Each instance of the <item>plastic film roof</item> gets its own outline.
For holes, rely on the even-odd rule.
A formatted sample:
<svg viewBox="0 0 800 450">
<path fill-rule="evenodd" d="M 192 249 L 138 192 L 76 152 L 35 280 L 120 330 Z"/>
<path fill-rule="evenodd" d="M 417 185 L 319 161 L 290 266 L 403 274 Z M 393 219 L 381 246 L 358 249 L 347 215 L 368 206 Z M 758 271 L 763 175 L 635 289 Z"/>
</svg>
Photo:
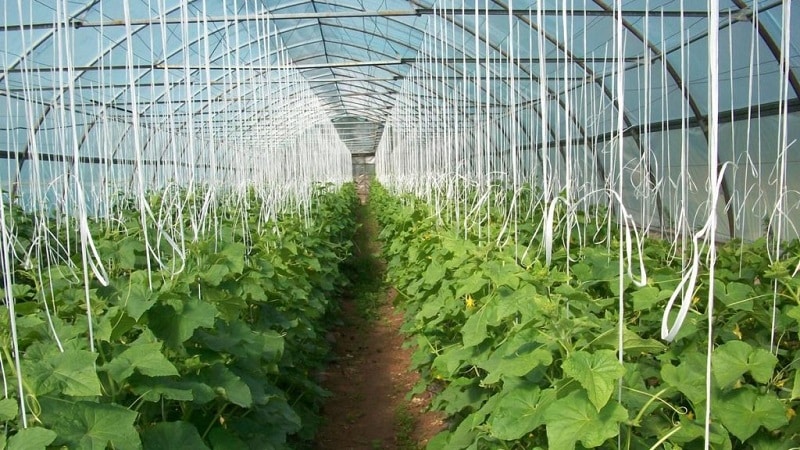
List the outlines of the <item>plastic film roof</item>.
<svg viewBox="0 0 800 450">
<path fill-rule="evenodd" d="M 345 151 L 370 155 L 383 148 L 384 161 L 400 157 L 398 138 L 430 154 L 446 147 L 447 133 L 481 137 L 500 154 L 523 141 L 531 152 L 518 157 L 532 180 L 541 172 L 536 151 L 593 155 L 595 184 L 604 185 L 613 174 L 607 148 L 615 138 L 623 139 L 630 167 L 640 166 L 644 154 L 657 196 L 638 189 L 633 175 L 627 178 L 645 221 L 664 221 L 677 194 L 674 175 L 682 147 L 689 147 L 690 170 L 697 170 L 692 183 L 702 186 L 708 139 L 708 13 L 705 2 L 669 0 L 571 1 L 273 0 L 60 0 L 54 1 L 2 0 L 0 36 L 0 74 L 2 178 L 9 190 L 30 180 L 28 158 L 38 160 L 37 175 L 45 185 L 76 154 L 91 180 L 104 179 L 92 164 L 137 162 L 154 167 L 151 179 L 179 178 L 184 167 L 198 177 L 230 181 L 265 154 L 293 154 L 301 166 L 289 172 L 265 161 L 260 178 L 331 177 L 324 167 L 347 165 Z M 798 37 L 798 7 L 785 14 L 790 1 L 720 1 L 719 28 L 719 99 L 722 134 L 721 161 L 733 162 L 724 178 L 726 235 L 736 236 L 735 228 L 762 229 L 759 223 L 738 223 L 745 210 L 756 210 L 755 218 L 769 213 L 769 176 L 780 154 L 776 152 L 780 115 L 797 124 L 799 46 L 796 39 L 780 42 L 786 30 Z M 552 158 L 554 191 L 566 185 L 566 162 Z M 787 153 L 789 173 L 798 172 L 797 152 Z M 131 165 L 115 164 L 120 180 L 132 175 Z M 760 175 L 755 195 L 743 194 L 753 187 L 748 171 Z M 309 148 L 318 148 L 326 157 L 308 158 Z M 475 132 L 475 123 L 489 118 L 487 129 Z M 758 135 L 742 152 L 739 142 Z M 799 128 L 789 126 L 791 143 Z M 168 158 L 170 171 L 158 169 Z M 394 163 L 392 174 L 406 170 Z M 625 135 L 617 133 L 621 117 Z M 772 149 L 757 155 L 755 147 Z M 405 154 L 405 161 L 423 157 Z M 617 103 L 624 92 L 624 109 Z"/>
</svg>

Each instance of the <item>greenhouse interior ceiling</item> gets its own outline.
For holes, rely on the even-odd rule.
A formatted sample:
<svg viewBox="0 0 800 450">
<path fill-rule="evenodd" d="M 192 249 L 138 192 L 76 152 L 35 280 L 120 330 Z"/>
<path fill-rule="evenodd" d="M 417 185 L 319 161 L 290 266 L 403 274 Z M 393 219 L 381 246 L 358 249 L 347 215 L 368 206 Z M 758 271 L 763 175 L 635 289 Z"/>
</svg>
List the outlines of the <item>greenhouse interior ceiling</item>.
<svg viewBox="0 0 800 450">
<path fill-rule="evenodd" d="M 780 233 L 789 232 L 797 216 L 798 152 L 791 147 L 797 137 L 800 47 L 790 37 L 798 12 L 787 1 L 719 1 L 713 11 L 697 2 L 671 0 L 605 1 L 284 1 L 204 0 L 50 1 L 4 0 L 0 34 L 0 96 L 4 101 L 0 147 L 5 162 L 1 176 L 6 190 L 29 203 L 57 196 L 53 181 L 70 172 L 85 194 L 99 198 L 123 186 L 161 186 L 173 179 L 231 184 L 256 179 L 292 190 L 312 179 L 340 180 L 349 177 L 351 155 L 376 157 L 378 173 L 405 189 L 425 189 L 451 173 L 482 186 L 494 182 L 538 186 L 545 197 L 566 190 L 574 197 L 594 202 L 597 189 L 616 188 L 641 227 L 670 231 L 683 227 L 700 229 L 712 190 L 719 217 L 718 237 L 756 238 L 768 224 L 785 223 Z"/>
<path fill-rule="evenodd" d="M 443 394 L 435 402 L 462 422 L 437 439 L 442 448 L 592 448 L 702 448 L 784 449 L 800 445 L 800 230 L 800 4 L 788 0 L 0 0 L 0 379 L 0 448 L 276 448 L 309 448 L 325 391 L 314 378 L 328 360 L 326 336 L 347 280 L 358 222 L 372 213 L 383 228 L 387 276 L 410 307 L 408 328 L 419 341 L 415 369 Z M 357 221 L 357 185 L 368 208 Z"/>
</svg>

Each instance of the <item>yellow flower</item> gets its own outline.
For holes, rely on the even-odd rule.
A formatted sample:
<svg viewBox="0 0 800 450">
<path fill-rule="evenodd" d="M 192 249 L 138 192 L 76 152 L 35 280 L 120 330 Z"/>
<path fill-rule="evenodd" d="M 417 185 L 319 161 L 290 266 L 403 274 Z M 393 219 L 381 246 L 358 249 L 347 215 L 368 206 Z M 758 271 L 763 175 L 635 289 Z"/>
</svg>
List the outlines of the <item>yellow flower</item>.
<svg viewBox="0 0 800 450">
<path fill-rule="evenodd" d="M 475 306 L 475 301 L 472 297 L 471 295 L 467 295 L 466 299 L 465 300 L 465 304 L 467 309 L 473 309 Z"/>
<path fill-rule="evenodd" d="M 735 326 L 732 332 L 740 341 L 742 339 L 743 335 L 740 329 L 738 324 L 735 324 Z"/>
</svg>

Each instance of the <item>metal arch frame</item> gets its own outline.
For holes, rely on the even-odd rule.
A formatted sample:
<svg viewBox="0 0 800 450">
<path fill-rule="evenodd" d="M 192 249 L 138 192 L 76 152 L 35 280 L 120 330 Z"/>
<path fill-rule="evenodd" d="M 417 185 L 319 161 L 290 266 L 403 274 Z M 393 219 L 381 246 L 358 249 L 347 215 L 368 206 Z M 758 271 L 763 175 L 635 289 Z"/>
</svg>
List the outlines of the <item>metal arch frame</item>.
<svg viewBox="0 0 800 450">
<path fill-rule="evenodd" d="M 353 26 L 340 23 L 336 24 L 322 23 L 322 26 L 329 26 L 372 36 L 404 47 L 411 48 L 408 44 L 388 36 L 376 34 Z M 296 25 L 282 29 L 276 26 L 275 27 L 278 34 L 283 35 L 306 28 L 318 26 L 318 24 L 314 22 L 305 23 L 299 22 Z M 420 36 L 420 45 L 424 38 L 425 30 L 411 26 L 402 22 L 386 18 L 387 21 L 399 24 Z M 331 20 L 329 19 L 320 19 L 323 20 Z"/>
<path fill-rule="evenodd" d="M 246 40 L 234 49 L 237 50 L 253 45 L 255 42 L 260 50 L 261 48 L 260 42 L 264 40 L 276 39 L 276 47 L 272 53 L 259 53 L 255 59 L 248 61 L 249 62 L 255 61 L 262 58 L 269 58 L 275 55 L 280 59 L 283 49 L 279 42 L 280 34 L 267 28 L 266 32 L 263 36 L 259 35 L 256 39 Z M 187 44 L 187 48 L 191 47 L 207 37 L 221 32 L 225 32 L 230 28 L 234 26 L 238 26 L 241 22 L 232 22 L 216 28 L 206 35 L 198 35 L 198 37 Z M 208 87 L 209 83 L 200 83 L 199 88 L 192 93 L 194 99 L 200 96 Z M 216 96 L 215 100 L 220 98 L 228 93 L 233 89 L 237 89 L 241 85 L 236 85 L 224 91 Z M 181 48 L 163 57 L 163 62 L 183 51 Z M 155 69 L 149 69 L 143 71 L 137 79 L 137 81 L 155 71 Z M 224 74 L 209 82 L 218 82 L 226 78 L 226 74 Z M 208 61 L 218 61 L 228 55 L 221 55 Z M 152 102 L 141 112 L 145 113 L 156 103 Z M 199 114 L 211 104 L 192 112 L 195 114 Z M 115 99 L 124 94 L 128 88 L 120 90 Z M 169 92 L 165 91 L 155 98 L 159 99 L 163 98 Z M 185 77 L 180 79 L 183 84 L 189 83 L 189 79 Z M 196 75 L 201 70 L 192 70 L 190 76 Z M 187 122 L 176 130 L 183 132 Z M 272 24 L 267 20 L 263 20 L 266 27 Z M 161 157 L 166 150 L 166 148 L 161 151 Z M 188 101 L 183 101 L 183 104 L 188 105 Z M 253 80 L 256 76 L 249 78 Z"/>
<path fill-rule="evenodd" d="M 779 66 L 782 59 L 782 51 L 772 35 L 760 19 L 757 19 L 754 14 L 749 14 L 748 18 L 752 25 L 756 27 L 760 36 L 774 57 Z M 794 70 L 790 64 L 787 68 L 788 74 L 788 80 L 794 91 L 797 98 L 800 98 L 800 83 Z M 743 11 L 751 8 L 741 0 L 730 0 Z"/>
<path fill-rule="evenodd" d="M 95 59 L 90 62 L 91 65 L 95 64 L 103 58 L 111 54 L 114 50 L 127 41 L 127 36 L 124 37 L 113 43 L 103 52 L 97 55 Z M 206 35 L 199 36 L 194 40 L 188 44 L 189 47 L 206 38 L 211 35 L 223 32 L 232 26 L 237 26 L 239 22 L 233 22 L 225 26 L 216 28 Z M 41 116 L 39 121 L 33 130 L 34 134 L 44 122 L 50 111 L 62 94 L 58 94 L 52 103 L 47 106 Z M 24 55 L 19 58 L 21 60 L 28 55 L 54 35 L 55 29 L 44 37 Z M 25 149 L 20 153 L 22 157 L 18 158 L 18 162 L 17 179 L 22 166 L 29 158 L 27 157 L 29 148 L 26 144 Z M 239 48 L 251 45 L 261 39 L 279 38 L 279 33 L 268 32 L 266 35 L 255 40 L 251 40 L 244 43 Z M 101 115 L 95 114 L 95 120 L 89 125 L 79 143 L 80 146 L 84 143 L 92 129 L 96 124 Z M 138 81 L 156 70 L 150 69 L 142 71 L 136 81 Z M 118 98 L 123 95 L 128 91 L 128 87 L 126 86 L 119 90 L 112 100 Z M 269 54 L 262 54 L 258 57 L 267 57 L 280 53 L 282 49 L 278 46 L 274 52 Z M 140 25 L 131 35 L 133 36 L 146 29 L 148 25 Z M 196 96 L 204 92 L 206 88 L 205 83 L 201 88 L 192 94 Z M 181 52 L 182 48 L 168 55 L 165 55 L 163 61 Z M 85 8 L 80 13 L 84 12 L 99 2 L 99 0 L 95 0 L 92 4 Z M 165 12 L 168 14 L 179 9 L 180 5 L 169 9 Z M 74 81 L 78 80 L 83 76 L 85 72 L 75 74 Z M 110 159 L 116 159 L 117 148 L 115 149 Z M 156 98 L 162 98 L 167 94 L 166 90 Z M 102 108 L 113 107 L 109 103 L 105 103 Z M 184 83 L 189 82 L 185 77 L 180 80 Z M 215 80 L 217 81 L 225 78 L 225 74 Z M 214 59 L 215 61 L 226 56 L 224 55 Z M 153 103 L 143 111 L 144 113 L 151 107 Z M 193 70 L 193 75 L 200 71 Z M 11 66 L 15 67 L 18 63 Z"/>
<path fill-rule="evenodd" d="M 352 7 L 348 5 L 339 4 L 316 0 L 312 0 L 313 3 L 324 4 L 333 7 L 340 8 L 346 11 L 352 11 L 356 12 L 365 11 L 364 9 Z M 308 0 L 302 0 L 297 2 L 270 9 L 269 5 L 265 5 L 269 12 L 279 14 L 278 11 L 303 5 L 308 4 Z M 396 19 L 397 16 L 381 16 L 379 17 L 389 21 L 397 23 L 416 30 L 424 34 L 424 30 L 420 28 Z M 307 20 L 324 20 L 337 19 L 335 18 L 322 18 L 318 19 L 304 19 Z M 406 3 L 413 4 L 412 2 L 406 0 Z M 408 18 L 413 16 L 404 16 Z M 262 4 L 266 1 L 262 0 Z M 417 17 L 422 15 L 416 15 Z"/>
<path fill-rule="evenodd" d="M 708 126 L 696 101 L 688 88 L 684 89 L 684 81 L 674 66 L 666 57 L 667 52 L 657 46 L 649 40 L 645 40 L 640 30 L 627 20 L 625 20 L 623 11 L 623 26 L 646 46 L 655 56 L 654 60 L 662 59 L 668 73 L 682 93 L 685 91 L 685 99 L 688 103 L 691 110 L 705 139 L 709 141 Z M 741 15 L 757 27 L 760 36 L 772 53 L 778 64 L 780 60 L 780 51 L 769 33 L 760 22 L 754 23 L 752 12 Z M 721 191 L 726 205 L 731 201 L 732 196 L 728 177 L 722 173 Z M 728 223 L 728 230 L 731 238 L 735 238 L 735 219 L 732 208 L 726 208 L 726 216 Z M 788 68 L 790 81 L 796 95 L 800 96 L 800 84 L 790 67 Z M 733 0 L 734 4 L 739 8 L 739 12 L 745 12 L 752 9 L 741 0 Z M 603 9 L 609 11 L 614 10 L 602 0 L 592 0 Z M 661 215 L 662 206 L 660 192 L 657 198 L 657 204 Z M 650 184 L 655 186 L 654 175 L 649 171 Z M 644 152 L 639 141 L 635 139 L 640 148 L 640 152 Z M 639 128 L 631 128 L 637 136 Z M 722 28 L 731 25 L 730 23 L 719 27 Z M 715 169 L 721 172 L 721 165 Z M 656 13 L 653 17 L 660 17 Z M 684 45 L 683 38 L 680 45 Z M 765 8 L 775 7 L 769 5 Z M 663 218 L 661 225 L 663 229 Z"/>
<path fill-rule="evenodd" d="M 684 83 L 674 66 L 668 59 L 664 58 L 663 62 L 668 73 L 681 92 L 685 94 L 684 98 L 688 103 L 695 117 L 700 117 L 700 110 L 694 98 L 688 88 L 684 89 Z M 642 32 L 623 16 L 625 11 L 621 11 L 620 17 L 623 27 L 643 44 L 647 49 L 658 57 L 664 57 L 661 49 L 643 36 Z M 612 99 L 614 106 L 623 117 L 626 127 L 632 130 L 631 136 L 639 149 L 640 155 L 643 156 L 647 150 L 643 148 L 638 128 L 634 129 L 626 111 L 620 109 L 616 99 Z M 660 190 L 656 190 L 656 205 L 659 215 L 659 227 L 664 230 L 664 215 L 663 198 Z M 652 167 L 648 167 L 648 180 L 652 188 L 658 186 Z M 610 5 L 606 4 L 604 0 L 594 0 L 592 1 L 602 9 L 608 11 L 613 11 Z M 727 188 L 727 181 L 723 180 L 723 194 L 727 205 L 730 198 Z M 732 211 L 728 212 L 729 230 L 733 239 L 733 231 Z M 701 127 L 706 138 L 708 141 L 708 131 L 705 127 Z M 624 73 L 617 76 L 625 76 Z"/>
<path fill-rule="evenodd" d="M 359 44 L 343 42 L 337 39 L 333 40 L 327 40 L 321 34 L 320 38 L 310 42 L 297 43 L 284 49 L 290 54 L 292 49 L 296 49 L 307 45 L 322 42 L 328 43 L 329 42 L 346 47 L 350 47 L 388 57 L 393 57 L 396 55 L 390 55 L 377 50 L 370 49 Z M 340 82 L 330 82 L 322 85 L 312 86 L 312 90 L 316 92 L 320 90 L 320 87 L 332 85 L 336 86 L 338 91 L 341 85 Z M 391 70 L 387 67 L 383 66 L 376 66 L 374 67 L 402 77 L 401 72 Z M 334 77 L 336 68 L 325 69 L 330 71 Z M 321 55 L 308 55 L 309 58 L 323 56 Z M 292 60 L 295 62 L 306 60 L 305 59 Z M 367 86 L 369 83 L 362 83 L 363 86 Z M 328 54 L 325 56 L 329 62 Z M 298 69 L 302 72 L 303 72 L 303 69 Z M 358 72 L 362 74 L 364 72 Z"/>
<path fill-rule="evenodd" d="M 285 46 L 284 49 L 288 52 L 313 44 L 321 42 L 329 43 L 352 47 L 367 51 L 373 53 L 375 53 L 388 58 L 396 58 L 397 56 L 357 44 L 336 39 L 328 39 L 320 37 L 321 38 L 310 41 L 306 41 L 299 43 L 295 43 L 289 46 Z M 412 49 L 414 47 L 407 46 L 407 48 Z"/>
<path fill-rule="evenodd" d="M 478 38 L 481 42 L 488 45 L 502 56 L 508 59 L 507 52 L 494 43 L 488 41 L 488 37 L 483 37 L 472 28 L 468 27 L 456 20 L 454 16 L 444 14 L 439 16 L 473 36 Z M 562 109 L 566 109 L 561 96 L 555 95 L 558 93 L 551 89 L 548 83 L 544 83 L 545 87 L 548 93 L 555 98 Z M 587 137 L 584 129 L 574 112 L 569 119 L 585 138 Z M 541 76 L 534 74 L 524 66 L 517 66 L 522 72 L 527 74 L 530 79 L 534 80 L 538 83 L 542 82 Z M 597 163 L 598 171 L 604 180 L 606 179 L 604 169 L 602 164 L 598 159 Z M 543 33 L 546 39 L 554 45 L 558 45 L 557 39 L 553 38 L 547 33 Z M 547 131 L 555 142 L 556 138 L 555 131 L 551 126 Z M 529 19 L 523 19 L 533 30 L 539 30 Z M 534 108 L 541 119 L 544 113 L 539 107 Z M 419 6 L 419 0 L 409 0 L 415 5 Z M 491 0 L 498 6 L 503 7 L 495 0 Z M 564 150 L 559 148 L 563 158 L 564 156 Z M 541 159 L 541 155 L 537 153 L 537 156 Z"/>
<path fill-rule="evenodd" d="M 127 41 L 127 35 L 125 37 L 115 42 L 93 60 L 89 63 L 92 65 L 111 53 L 123 43 Z M 44 121 L 52 108 L 57 102 L 61 95 L 60 93 L 52 103 L 47 106 L 33 132 L 35 133 Z M 95 120 L 91 123 L 88 126 L 79 142 L 81 147 L 88 137 L 101 115 L 97 114 L 93 114 Z M 28 160 L 28 146 L 22 151 L 22 157 L 19 162 L 17 177 L 23 163 Z M 191 45 L 210 35 L 215 34 L 220 31 L 224 31 L 224 28 L 217 28 L 211 33 L 200 37 L 196 40 L 192 41 L 189 45 Z M 118 98 L 129 90 L 126 85 L 118 91 L 114 98 Z M 137 81 L 155 71 L 153 69 L 143 71 L 137 79 Z M 148 27 L 147 25 L 141 25 L 131 34 L 132 36 L 137 34 Z M 75 76 L 73 81 L 77 81 L 84 75 L 85 71 L 82 71 Z M 116 108 L 108 103 L 102 104 L 98 102 L 96 103 L 104 108 Z M 116 156 L 117 149 L 116 148 L 109 159 L 117 159 Z M 180 8 L 180 5 L 167 11 L 167 14 L 175 11 Z M 167 56 L 167 58 L 171 57 L 181 51 L 181 49 Z M 162 97 L 167 93 L 165 92 L 158 97 Z M 95 5 L 99 0 L 95 0 Z M 50 33 L 51 37 L 54 32 Z M 130 113 L 127 109 L 125 112 Z M 123 135 L 127 134 L 127 130 Z M 251 42 L 244 45 L 249 45 Z M 32 49 L 28 54 L 34 50 Z M 204 91 L 200 90 L 198 93 Z M 120 143 L 123 142 L 121 138 Z"/>
<path fill-rule="evenodd" d="M 571 50 L 565 48 L 564 44 L 555 37 L 550 34 L 543 31 L 546 40 L 552 44 L 560 53 L 564 55 L 565 60 L 577 65 L 587 74 L 587 78 L 592 79 L 600 88 L 600 89 L 611 102 L 614 107 L 623 117 L 623 121 L 628 129 L 631 127 L 632 123 L 625 112 L 620 110 L 619 105 L 616 99 L 608 86 L 601 82 L 596 76 L 594 70 L 587 65 L 586 61 L 576 57 Z M 539 27 L 527 16 L 525 17 L 515 16 L 530 27 L 538 31 Z M 630 135 L 641 152 L 642 147 L 638 133 Z M 608 181 L 604 168 L 600 160 L 596 159 L 599 170 L 602 170 L 604 182 Z M 507 5 L 500 0 L 491 0 L 494 4 L 502 8 L 509 9 Z M 557 95 L 559 106 L 565 110 L 565 105 L 561 99 L 561 95 Z M 663 224 L 663 210 L 659 206 L 659 221 Z M 657 192 L 657 204 L 661 206 L 661 201 L 660 192 Z M 588 138 L 582 128 L 581 128 L 584 139 Z M 600 0 L 594 0 L 597 4 Z"/>
<path fill-rule="evenodd" d="M 14 68 L 43 44 L 53 38 L 58 28 L 53 28 L 31 47 L 13 64 L 8 68 Z M 37 133 L 39 129 L 43 124 L 50 112 L 67 90 L 62 90 L 55 97 L 52 102 L 45 107 L 31 133 Z M 18 186 L 20 181 L 19 177 L 25 162 L 29 159 L 30 140 L 19 153 L 22 157 L 17 159 L 17 169 L 13 186 Z M 121 40 L 114 43 L 104 52 L 98 54 L 92 62 L 92 65 L 109 54 L 123 42 L 127 39 L 127 35 L 125 40 Z M 79 146 L 83 144 L 101 116 L 95 114 L 95 120 L 88 125 L 84 134 L 79 142 Z M 73 19 L 79 15 L 87 11 L 102 0 L 92 0 L 70 17 Z M 75 75 L 73 82 L 78 80 L 83 73 Z M 146 28 L 146 26 L 141 26 L 136 32 Z M 0 80 L 5 79 L 4 73 L 0 78 Z"/>
</svg>

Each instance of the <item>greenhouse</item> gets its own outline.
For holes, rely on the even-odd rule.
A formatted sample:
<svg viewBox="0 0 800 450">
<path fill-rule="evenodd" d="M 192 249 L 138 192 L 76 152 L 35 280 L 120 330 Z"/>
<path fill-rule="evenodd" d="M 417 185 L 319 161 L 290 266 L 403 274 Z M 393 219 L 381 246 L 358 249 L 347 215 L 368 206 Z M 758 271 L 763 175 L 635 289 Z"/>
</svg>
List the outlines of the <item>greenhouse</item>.
<svg viewBox="0 0 800 450">
<path fill-rule="evenodd" d="M 0 350 L 0 449 L 584 449 L 800 449 L 800 118 L 800 4 L 787 0 L 0 0 Z"/>
</svg>

